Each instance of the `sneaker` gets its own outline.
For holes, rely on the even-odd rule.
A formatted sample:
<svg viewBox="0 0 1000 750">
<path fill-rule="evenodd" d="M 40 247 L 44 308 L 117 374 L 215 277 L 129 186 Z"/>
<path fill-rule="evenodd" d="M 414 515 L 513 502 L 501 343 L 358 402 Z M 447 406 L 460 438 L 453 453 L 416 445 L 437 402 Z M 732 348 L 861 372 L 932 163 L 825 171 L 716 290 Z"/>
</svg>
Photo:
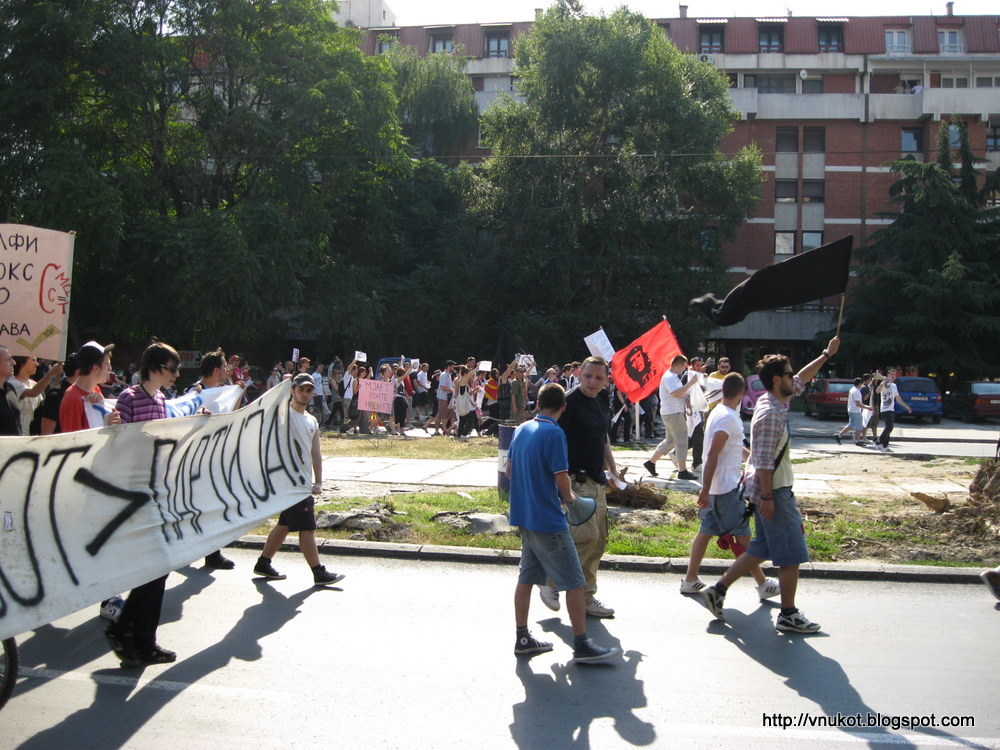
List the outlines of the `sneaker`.
<svg viewBox="0 0 1000 750">
<path fill-rule="evenodd" d="M 777 597 L 780 593 L 780 588 L 778 580 L 774 578 L 766 578 L 764 583 L 756 588 L 760 601 L 762 602 L 769 598 Z"/>
<path fill-rule="evenodd" d="M 684 470 L 686 471 L 679 471 L 677 474 L 677 479 L 686 480 L 696 480 L 697 476 L 690 471 Z"/>
<path fill-rule="evenodd" d="M 862 441 L 856 441 L 855 444 L 858 447 L 867 447 L 867 446 L 866 442 Z"/>
<path fill-rule="evenodd" d="M 696 594 L 697 600 L 705 607 L 719 620 L 724 622 L 725 618 L 723 610 L 723 606 L 725 595 L 719 593 L 713 585 L 701 591 Z"/>
<path fill-rule="evenodd" d="M 596 645 L 589 637 L 582 644 L 574 648 L 574 652 L 573 661 L 584 663 L 595 662 L 605 660 L 617 654 L 619 650 L 615 647 L 604 647 Z"/>
<path fill-rule="evenodd" d="M 980 577 L 990 590 L 993 595 L 998 599 L 1000 599 L 1000 571 L 996 570 L 988 570 L 981 573 Z"/>
<path fill-rule="evenodd" d="M 842 440 L 840 435 L 836 433 L 833 437 L 839 446 L 840 445 L 842 444 Z"/>
<path fill-rule="evenodd" d="M 801 611 L 797 611 L 789 615 L 778 615 L 775 627 L 777 631 L 804 633 L 815 633 L 819 631 L 821 626 L 817 623 L 810 621 Z"/>
<path fill-rule="evenodd" d="M 648 460 L 643 463 L 644 467 L 650 475 L 655 477 L 658 476 L 656 469 L 655 463 L 650 460 Z"/>
<path fill-rule="evenodd" d="M 559 593 L 555 588 L 547 585 L 539 585 L 539 596 L 544 605 L 552 611 L 560 611 L 560 606 Z"/>
<path fill-rule="evenodd" d="M 276 571 L 270 561 L 259 558 L 253 570 L 255 574 L 270 580 L 283 580 L 287 578 L 287 576 Z"/>
<path fill-rule="evenodd" d="M 177 657 L 175 652 L 163 648 L 155 643 L 151 648 L 140 650 L 138 657 L 142 664 L 161 664 L 172 663 L 176 661 Z"/>
<path fill-rule="evenodd" d="M 110 626 L 105 632 L 105 637 L 116 656 L 122 662 L 122 666 L 137 666 L 142 663 L 139 659 L 139 653 L 135 641 L 134 633 L 130 631 L 124 632 L 114 626 Z"/>
<path fill-rule="evenodd" d="M 535 654 L 552 651 L 553 647 L 552 643 L 540 641 L 535 638 L 530 633 L 526 636 L 522 636 L 517 639 L 514 650 L 515 655 Z"/>
<path fill-rule="evenodd" d="M 613 618 L 615 614 L 614 609 L 604 605 L 598 600 L 595 599 L 586 605 L 586 615 L 599 618 Z"/>
<path fill-rule="evenodd" d="M 346 575 L 342 574 L 338 574 L 328 571 L 324 568 L 314 573 L 314 585 L 330 585 L 335 584 L 343 579 Z"/>
<path fill-rule="evenodd" d="M 688 581 L 685 579 L 680 582 L 680 593 L 684 595 L 692 595 L 697 593 L 706 587 L 704 583 L 699 578 L 694 581 Z"/>
<path fill-rule="evenodd" d="M 692 472 L 700 472 L 702 468 L 702 463 L 701 462 L 694 464 L 692 467 Z"/>
<path fill-rule="evenodd" d="M 100 617 L 113 622 L 117 622 L 122 609 L 126 603 L 121 596 L 116 596 L 101 602 Z"/>
<path fill-rule="evenodd" d="M 231 570 L 235 568 L 235 562 L 225 557 L 220 550 L 212 553 L 205 558 L 205 567 L 221 570 Z"/>
</svg>

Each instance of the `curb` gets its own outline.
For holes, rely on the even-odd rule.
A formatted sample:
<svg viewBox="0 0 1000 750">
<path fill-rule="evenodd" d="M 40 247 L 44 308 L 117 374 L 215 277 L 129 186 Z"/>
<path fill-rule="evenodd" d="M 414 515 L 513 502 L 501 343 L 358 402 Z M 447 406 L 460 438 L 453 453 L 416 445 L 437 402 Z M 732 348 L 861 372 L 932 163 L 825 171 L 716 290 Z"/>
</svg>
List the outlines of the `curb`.
<svg viewBox="0 0 1000 750">
<path fill-rule="evenodd" d="M 383 542 L 318 539 L 317 544 L 320 554 L 337 554 L 345 556 L 373 557 L 425 561 L 516 565 L 520 560 L 520 551 Z M 922 583 L 956 583 L 981 585 L 980 568 L 936 567 L 880 563 L 876 562 L 864 563 L 806 563 L 800 567 L 801 578 L 819 578 L 831 580 L 855 580 Z M 607 555 L 601 560 L 600 569 L 630 572 L 683 574 L 687 570 L 688 558 L 663 558 L 617 555 Z M 704 559 L 699 572 L 715 575 L 722 574 L 733 561 L 722 559 Z M 227 546 L 248 549 L 262 549 L 266 537 L 259 535 L 245 535 Z M 298 551 L 298 543 L 286 543 L 281 546 L 283 551 Z M 775 572 L 777 568 L 765 567 L 766 572 Z"/>
</svg>

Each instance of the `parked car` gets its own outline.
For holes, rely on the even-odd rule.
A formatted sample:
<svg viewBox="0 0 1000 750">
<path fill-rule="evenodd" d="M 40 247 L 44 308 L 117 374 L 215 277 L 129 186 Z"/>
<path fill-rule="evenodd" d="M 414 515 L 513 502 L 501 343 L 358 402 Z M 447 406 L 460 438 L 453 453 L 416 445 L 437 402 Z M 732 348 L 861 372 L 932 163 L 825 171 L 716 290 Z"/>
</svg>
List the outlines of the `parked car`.
<svg viewBox="0 0 1000 750">
<path fill-rule="evenodd" d="M 746 389 L 741 406 L 741 412 L 742 416 L 747 417 L 752 415 L 757 401 L 765 390 L 763 385 L 758 375 L 751 375 L 746 378 Z"/>
<path fill-rule="evenodd" d="M 943 416 L 955 416 L 969 422 L 989 416 L 1000 416 L 1000 382 L 964 382 L 945 394 L 942 405 Z"/>
<path fill-rule="evenodd" d="M 804 412 L 807 417 L 813 414 L 822 420 L 835 413 L 847 414 L 848 394 L 853 386 L 853 380 L 849 379 L 828 378 L 817 381 L 815 388 L 805 397 L 805 405 Z"/>
<path fill-rule="evenodd" d="M 897 377 L 895 381 L 900 397 L 912 410 L 912 415 L 918 422 L 924 417 L 930 417 L 935 424 L 940 423 L 942 416 L 942 398 L 936 383 L 931 378 L 904 376 Z M 896 416 L 909 416 L 904 408 L 897 402 L 894 409 Z"/>
</svg>

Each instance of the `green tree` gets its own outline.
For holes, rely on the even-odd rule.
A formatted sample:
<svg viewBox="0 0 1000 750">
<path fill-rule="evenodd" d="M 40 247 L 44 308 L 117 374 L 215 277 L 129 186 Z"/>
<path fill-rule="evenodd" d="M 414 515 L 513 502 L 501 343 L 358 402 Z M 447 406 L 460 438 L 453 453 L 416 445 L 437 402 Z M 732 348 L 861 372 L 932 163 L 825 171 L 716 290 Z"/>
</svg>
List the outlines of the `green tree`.
<svg viewBox="0 0 1000 750">
<path fill-rule="evenodd" d="M 892 162 L 889 168 L 900 177 L 889 192 L 899 211 L 885 214 L 894 222 L 874 234 L 869 245 L 857 251 L 859 284 L 853 292 L 845 314 L 844 339 L 861 357 L 877 364 L 919 365 L 921 372 L 968 379 L 1000 375 L 1000 355 L 995 344 L 1000 333 L 1000 210 L 986 207 L 1000 186 L 1000 172 L 980 180 L 964 123 L 955 117 L 950 124 L 942 120 L 938 136 L 936 161 L 925 164 L 909 159 Z M 957 146 L 952 146 L 952 134 L 957 135 Z"/>
<path fill-rule="evenodd" d="M 539 17 L 530 34 L 521 38 L 515 48 L 520 100 L 509 98 L 487 111 L 483 118 L 484 135 L 493 151 L 482 170 L 472 198 L 479 220 L 496 234 L 496 249 L 484 256 L 492 271 L 487 310 L 492 319 L 504 323 L 521 340 L 561 358 L 579 351 L 581 336 L 603 325 L 617 342 L 624 343 L 666 315 L 685 344 L 694 344 L 707 327 L 688 311 L 688 299 L 724 285 L 725 262 L 720 247 L 754 208 L 761 179 L 759 153 L 749 148 L 728 156 L 719 152 L 719 142 L 738 116 L 729 102 L 725 75 L 668 44 L 661 30 L 639 15 L 622 8 L 607 18 L 586 16 L 572 0 L 562 0 Z"/>
</svg>

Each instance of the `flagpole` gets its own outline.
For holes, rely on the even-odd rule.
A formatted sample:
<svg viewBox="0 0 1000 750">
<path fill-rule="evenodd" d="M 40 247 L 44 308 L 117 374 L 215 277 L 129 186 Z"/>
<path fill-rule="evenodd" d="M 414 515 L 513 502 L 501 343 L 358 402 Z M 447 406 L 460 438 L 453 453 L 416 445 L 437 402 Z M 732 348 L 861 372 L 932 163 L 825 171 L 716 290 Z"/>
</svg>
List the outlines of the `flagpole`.
<svg viewBox="0 0 1000 750">
<path fill-rule="evenodd" d="M 846 296 L 846 292 L 842 293 L 837 327 L 836 336 L 839 337 L 844 308 Z"/>
</svg>

